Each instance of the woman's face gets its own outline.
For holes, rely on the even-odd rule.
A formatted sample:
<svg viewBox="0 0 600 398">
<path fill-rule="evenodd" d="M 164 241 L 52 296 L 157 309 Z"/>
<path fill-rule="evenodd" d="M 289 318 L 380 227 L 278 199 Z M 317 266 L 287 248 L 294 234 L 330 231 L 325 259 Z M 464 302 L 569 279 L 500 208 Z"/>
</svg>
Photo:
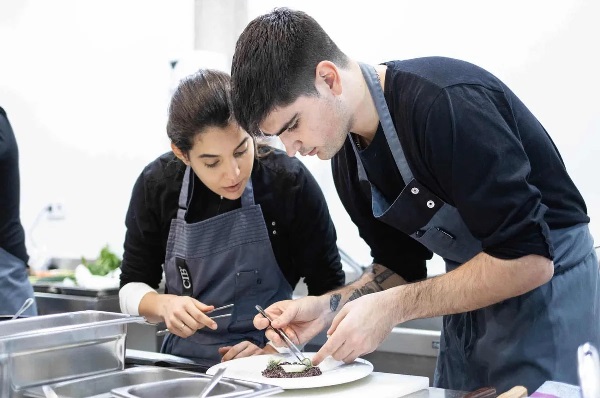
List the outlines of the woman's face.
<svg viewBox="0 0 600 398">
<path fill-rule="evenodd" d="M 190 166 L 198 177 L 211 191 L 228 199 L 233 200 L 240 198 L 251 175 L 254 158 L 254 143 L 250 135 L 240 128 L 237 123 L 230 123 L 226 128 L 216 127 L 209 127 L 196 135 L 193 147 L 190 151 L 188 159 L 182 158 L 179 151 L 174 148 L 176 155 L 188 165 Z"/>
</svg>

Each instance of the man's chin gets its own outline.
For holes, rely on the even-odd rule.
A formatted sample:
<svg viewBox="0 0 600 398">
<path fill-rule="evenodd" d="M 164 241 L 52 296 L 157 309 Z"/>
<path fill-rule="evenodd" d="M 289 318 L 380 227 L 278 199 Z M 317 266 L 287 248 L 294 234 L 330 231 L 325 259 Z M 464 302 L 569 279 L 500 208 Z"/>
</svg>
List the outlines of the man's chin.
<svg viewBox="0 0 600 398">
<path fill-rule="evenodd" d="M 321 160 L 329 160 L 333 157 L 328 153 L 324 153 L 320 151 L 315 155 Z"/>
<path fill-rule="evenodd" d="M 321 160 L 329 160 L 334 157 L 337 152 L 340 150 L 334 151 L 333 149 L 323 149 L 318 151 L 315 155 Z"/>
</svg>

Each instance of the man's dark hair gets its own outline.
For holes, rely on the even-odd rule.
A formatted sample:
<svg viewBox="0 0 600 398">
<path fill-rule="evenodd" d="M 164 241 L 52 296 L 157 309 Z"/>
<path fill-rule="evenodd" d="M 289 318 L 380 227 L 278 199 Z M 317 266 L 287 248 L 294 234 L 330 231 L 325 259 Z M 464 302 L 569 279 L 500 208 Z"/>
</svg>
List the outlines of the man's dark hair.
<svg viewBox="0 0 600 398">
<path fill-rule="evenodd" d="M 348 59 L 314 19 L 304 12 L 283 8 L 276 8 L 271 12 L 256 18 L 248 24 L 237 41 L 232 63 L 232 98 L 236 120 L 248 132 L 255 135 L 260 135 L 259 125 L 269 113 L 277 107 L 289 105 L 302 95 L 316 95 L 315 80 L 315 69 L 318 63 L 324 60 L 328 60 L 343 68 L 347 65 Z"/>
</svg>

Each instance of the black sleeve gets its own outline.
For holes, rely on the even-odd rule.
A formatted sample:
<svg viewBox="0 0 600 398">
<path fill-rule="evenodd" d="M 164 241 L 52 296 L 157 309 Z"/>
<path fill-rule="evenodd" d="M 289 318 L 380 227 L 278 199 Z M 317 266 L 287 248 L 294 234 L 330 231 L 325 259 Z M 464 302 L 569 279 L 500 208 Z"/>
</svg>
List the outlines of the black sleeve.
<svg viewBox="0 0 600 398">
<path fill-rule="evenodd" d="M 548 238 L 549 228 L 543 217 L 547 209 L 542 203 L 540 191 L 528 182 L 531 166 L 519 137 L 519 133 L 510 104 L 502 92 L 475 85 L 452 87 L 443 91 L 430 110 L 425 130 L 425 138 L 428 156 L 426 160 L 444 191 L 448 193 L 472 234 L 482 241 L 484 252 L 498 258 L 511 259 L 530 254 L 537 254 L 552 259 L 552 249 Z"/>
<path fill-rule="evenodd" d="M 130 204 L 126 216 L 126 232 L 123 258 L 121 269 L 120 283 L 121 287 L 130 282 L 143 282 L 156 289 L 160 284 L 162 277 L 162 266 L 165 256 L 165 248 L 161 238 L 161 228 L 158 216 L 149 200 L 153 197 L 148 191 L 148 187 L 143 172 L 138 178 L 133 188 Z"/>
<path fill-rule="evenodd" d="M 25 233 L 20 218 L 20 180 L 18 146 L 15 135 L 9 120 L 4 110 L 0 106 L 0 225 L 0 247 L 21 260 L 27 265 L 29 258 L 25 243 Z"/>
<path fill-rule="evenodd" d="M 402 232 L 376 219 L 372 213 L 370 200 L 359 184 L 355 155 L 350 143 L 347 139 L 345 145 L 332 160 L 332 168 L 335 186 L 342 203 L 359 231 L 361 237 L 370 248 L 374 263 L 381 264 L 400 275 L 409 282 L 427 278 L 426 260 L 432 258 L 432 253 L 421 244 Z"/>
<path fill-rule="evenodd" d="M 310 295 L 320 295 L 344 285 L 345 277 L 336 243 L 337 239 L 335 228 L 331 219 L 325 198 L 319 186 L 313 176 L 302 164 L 298 172 L 295 187 L 296 191 L 290 238 L 290 247 L 292 251 L 292 260 L 296 267 L 300 268 Z"/>
</svg>

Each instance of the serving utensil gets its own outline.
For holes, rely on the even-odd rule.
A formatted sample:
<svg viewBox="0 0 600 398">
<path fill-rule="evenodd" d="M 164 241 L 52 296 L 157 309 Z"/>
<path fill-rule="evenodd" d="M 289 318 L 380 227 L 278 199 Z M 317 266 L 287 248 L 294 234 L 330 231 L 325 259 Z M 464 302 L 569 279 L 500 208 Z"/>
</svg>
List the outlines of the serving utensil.
<svg viewBox="0 0 600 398">
<path fill-rule="evenodd" d="M 209 383 L 204 388 L 199 396 L 199 398 L 206 398 L 210 392 L 217 384 L 219 382 L 223 375 L 226 370 L 226 367 L 221 367 L 215 374 L 211 379 Z"/>
<path fill-rule="evenodd" d="M 44 385 L 43 384 L 42 389 L 46 398 L 59 398 L 59 397 L 50 385 Z"/>
<path fill-rule="evenodd" d="M 509 390 L 499 395 L 498 394 L 498 398 L 524 398 L 528 396 L 528 392 L 525 386 L 515 386 Z"/>
<path fill-rule="evenodd" d="M 207 314 L 233 307 L 234 306 L 233 302 L 232 304 L 228 304 L 221 307 L 216 308 L 206 313 Z M 215 319 L 229 317 L 233 314 L 232 313 L 230 313 L 226 314 L 218 315 L 210 317 L 209 318 L 214 320 Z M 156 333 L 157 336 L 162 336 L 168 333 L 170 329 L 164 329 L 157 332 Z"/>
<path fill-rule="evenodd" d="M 275 328 L 271 326 L 272 320 L 262 308 L 260 305 L 256 305 L 255 307 L 265 318 L 269 320 L 269 327 L 277 333 L 284 341 L 290 350 L 299 361 L 306 366 L 310 366 L 312 364 L 310 359 L 306 358 L 298 348 L 287 335 L 282 329 Z"/>
<path fill-rule="evenodd" d="M 30 297 L 31 298 L 26 299 L 22 306 L 21 307 L 15 314 L 11 319 L 12 320 L 16 319 L 33 304 L 34 300 L 34 299 Z"/>
</svg>

